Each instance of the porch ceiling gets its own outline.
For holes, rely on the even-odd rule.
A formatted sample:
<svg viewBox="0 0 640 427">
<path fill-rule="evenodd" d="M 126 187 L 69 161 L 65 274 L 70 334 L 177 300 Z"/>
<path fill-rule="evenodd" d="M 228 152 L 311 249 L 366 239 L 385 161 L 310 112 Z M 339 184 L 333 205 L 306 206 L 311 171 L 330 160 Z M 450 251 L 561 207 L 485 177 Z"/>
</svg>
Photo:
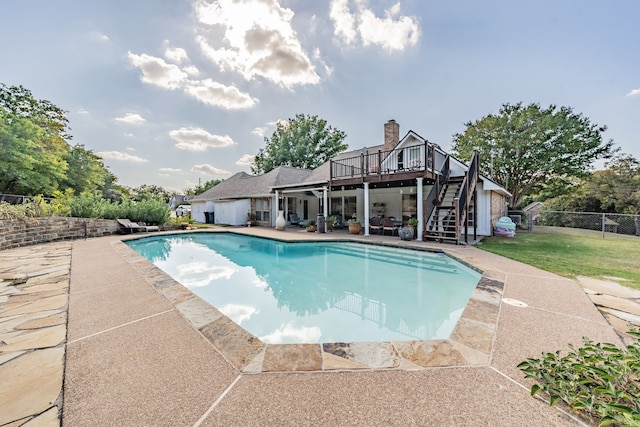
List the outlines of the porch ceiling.
<svg viewBox="0 0 640 427">
<path fill-rule="evenodd" d="M 390 188 L 394 188 L 411 187 L 416 185 L 416 179 L 405 179 L 403 180 L 399 180 L 391 181 L 387 180 L 381 181 L 369 181 L 369 189 Z M 330 188 L 331 191 L 350 190 L 364 187 L 364 183 L 359 179 L 347 180 L 341 179 L 343 180 L 334 181 L 332 186 Z M 424 185 L 430 185 L 436 182 L 432 179 L 424 178 Z"/>
</svg>

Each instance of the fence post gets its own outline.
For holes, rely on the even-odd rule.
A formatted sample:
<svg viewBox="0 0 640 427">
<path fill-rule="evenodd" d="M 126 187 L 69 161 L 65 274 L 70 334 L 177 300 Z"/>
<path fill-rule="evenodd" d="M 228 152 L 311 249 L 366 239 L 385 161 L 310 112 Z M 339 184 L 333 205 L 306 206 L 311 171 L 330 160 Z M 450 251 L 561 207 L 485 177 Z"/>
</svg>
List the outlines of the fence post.
<svg viewBox="0 0 640 427">
<path fill-rule="evenodd" d="M 605 213 L 602 213 L 602 237 L 605 238 L 605 224 L 606 220 Z"/>
</svg>

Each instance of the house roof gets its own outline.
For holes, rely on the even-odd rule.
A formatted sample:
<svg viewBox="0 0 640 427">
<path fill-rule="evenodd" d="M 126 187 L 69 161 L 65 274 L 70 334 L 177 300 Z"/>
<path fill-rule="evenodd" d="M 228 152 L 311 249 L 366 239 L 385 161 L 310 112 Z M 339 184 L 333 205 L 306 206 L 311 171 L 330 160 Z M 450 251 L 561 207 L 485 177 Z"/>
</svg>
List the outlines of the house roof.
<svg viewBox="0 0 640 427">
<path fill-rule="evenodd" d="M 327 161 L 313 170 L 308 170 L 285 166 L 280 166 L 267 173 L 260 175 L 250 175 L 244 172 L 239 172 L 191 200 L 192 202 L 227 199 L 242 199 L 252 197 L 271 197 L 274 190 L 289 189 L 289 191 L 300 190 L 304 187 L 316 187 L 329 184 L 331 161 Z M 386 150 L 383 144 L 341 152 L 332 158 L 333 161 L 354 157 L 364 153 L 373 153 Z M 488 190 L 496 191 L 506 196 L 511 196 L 508 191 L 487 177 L 480 175 L 479 179 L 485 182 L 484 188 Z M 428 141 L 414 131 L 408 131 L 396 146 L 401 146 L 413 140 L 424 142 Z M 466 169 L 466 165 L 460 160 L 451 157 L 452 163 L 456 164 L 461 169 Z M 433 144 L 437 151 L 446 154 L 437 144 Z"/>
<path fill-rule="evenodd" d="M 312 171 L 285 166 L 280 166 L 267 173 L 260 175 L 250 175 L 244 172 L 239 172 L 199 195 L 190 200 L 193 202 L 198 201 L 228 199 L 237 199 L 251 197 L 270 197 L 272 187 L 295 184 L 305 180 L 309 176 L 311 175 Z"/>
</svg>

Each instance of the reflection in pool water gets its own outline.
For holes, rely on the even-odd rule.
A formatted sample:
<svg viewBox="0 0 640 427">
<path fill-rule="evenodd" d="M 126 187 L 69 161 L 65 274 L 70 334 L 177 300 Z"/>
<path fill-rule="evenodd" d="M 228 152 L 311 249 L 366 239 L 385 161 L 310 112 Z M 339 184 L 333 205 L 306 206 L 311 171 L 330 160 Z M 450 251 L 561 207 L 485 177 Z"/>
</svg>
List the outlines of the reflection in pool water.
<svg viewBox="0 0 640 427">
<path fill-rule="evenodd" d="M 353 243 L 332 242 L 288 243 L 227 233 L 197 233 L 169 236 L 157 236 L 129 241 L 128 245 L 247 330 L 267 343 L 300 343 L 446 339 L 452 331 L 480 277 L 479 273 L 442 254 Z"/>
</svg>

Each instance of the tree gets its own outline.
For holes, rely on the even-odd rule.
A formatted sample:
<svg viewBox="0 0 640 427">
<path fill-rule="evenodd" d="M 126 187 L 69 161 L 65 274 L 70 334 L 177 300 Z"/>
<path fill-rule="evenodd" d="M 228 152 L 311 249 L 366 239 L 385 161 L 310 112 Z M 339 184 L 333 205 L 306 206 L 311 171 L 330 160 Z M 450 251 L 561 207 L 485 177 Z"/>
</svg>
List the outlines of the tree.
<svg viewBox="0 0 640 427">
<path fill-rule="evenodd" d="M 497 115 L 491 114 L 477 121 L 465 123 L 466 131 L 454 135 L 452 153 L 462 160 L 469 160 L 474 150 L 479 154 L 481 173 L 487 175 L 504 187 L 512 194 L 511 206 L 517 207 L 526 195 L 543 190 L 552 191 L 555 196 L 567 191 L 573 178 L 587 176 L 595 160 L 611 158 L 617 151 L 613 146 L 612 139 L 604 143 L 602 135 L 606 130 L 606 126 L 599 126 L 591 123 L 589 119 L 573 112 L 571 108 L 552 105 L 544 109 L 537 104 L 524 105 L 519 103 L 514 105 L 504 104 Z"/>
<path fill-rule="evenodd" d="M 30 91 L 22 86 L 8 86 L 0 82 L 0 110 L 4 110 L 8 116 L 16 118 L 27 118 L 51 136 L 55 135 L 61 139 L 68 140 L 72 138 L 68 133 L 68 121 L 64 111 L 49 101 L 35 99 Z"/>
<path fill-rule="evenodd" d="M 0 192 L 33 195 L 40 194 L 51 195 L 58 189 L 60 181 L 64 179 L 67 168 L 67 164 L 64 158 L 66 154 L 66 142 L 61 145 L 51 140 L 43 129 L 34 124 L 31 120 L 21 117 L 11 117 L 5 112 L 0 110 L 0 174 Z"/>
<path fill-rule="evenodd" d="M 144 184 L 140 186 L 133 189 L 132 191 L 134 194 L 134 200 L 138 202 L 149 200 L 155 200 L 162 201 L 168 203 L 171 197 L 171 192 L 159 186 L 155 185 L 150 185 Z"/>
<path fill-rule="evenodd" d="M 640 162 L 633 157 L 625 154 L 614 158 L 611 162 L 607 163 L 607 169 L 594 172 L 590 179 L 585 182 L 585 193 L 591 197 L 597 198 L 600 202 L 602 209 L 596 212 L 608 212 L 634 214 L 640 214 Z"/>
<path fill-rule="evenodd" d="M 36 100 L 28 90 L 21 86 L 8 86 L 0 83 L 0 147 L 3 159 L 0 163 L 0 191 L 11 192 L 31 195 L 40 194 L 50 195 L 59 188 L 60 182 L 64 179 L 67 168 L 66 156 L 70 147 L 66 140 L 71 138 L 67 133 L 67 120 L 63 110 L 46 100 Z"/>
<path fill-rule="evenodd" d="M 306 169 L 314 169 L 347 148 L 347 144 L 342 143 L 346 136 L 344 132 L 328 126 L 326 121 L 315 116 L 299 114 L 293 119 L 278 123 L 271 139 L 265 137 L 266 147 L 259 150 L 251 167 L 252 173 L 259 174 L 268 172 L 279 166 L 289 166 Z"/>
<path fill-rule="evenodd" d="M 105 185 L 105 181 L 110 173 L 104 164 L 102 159 L 91 151 L 84 148 L 84 145 L 76 145 L 70 148 L 66 156 L 66 161 L 69 167 L 66 176 L 61 185 L 64 188 L 70 188 L 74 190 L 77 195 L 86 191 L 93 192 Z"/>
</svg>

